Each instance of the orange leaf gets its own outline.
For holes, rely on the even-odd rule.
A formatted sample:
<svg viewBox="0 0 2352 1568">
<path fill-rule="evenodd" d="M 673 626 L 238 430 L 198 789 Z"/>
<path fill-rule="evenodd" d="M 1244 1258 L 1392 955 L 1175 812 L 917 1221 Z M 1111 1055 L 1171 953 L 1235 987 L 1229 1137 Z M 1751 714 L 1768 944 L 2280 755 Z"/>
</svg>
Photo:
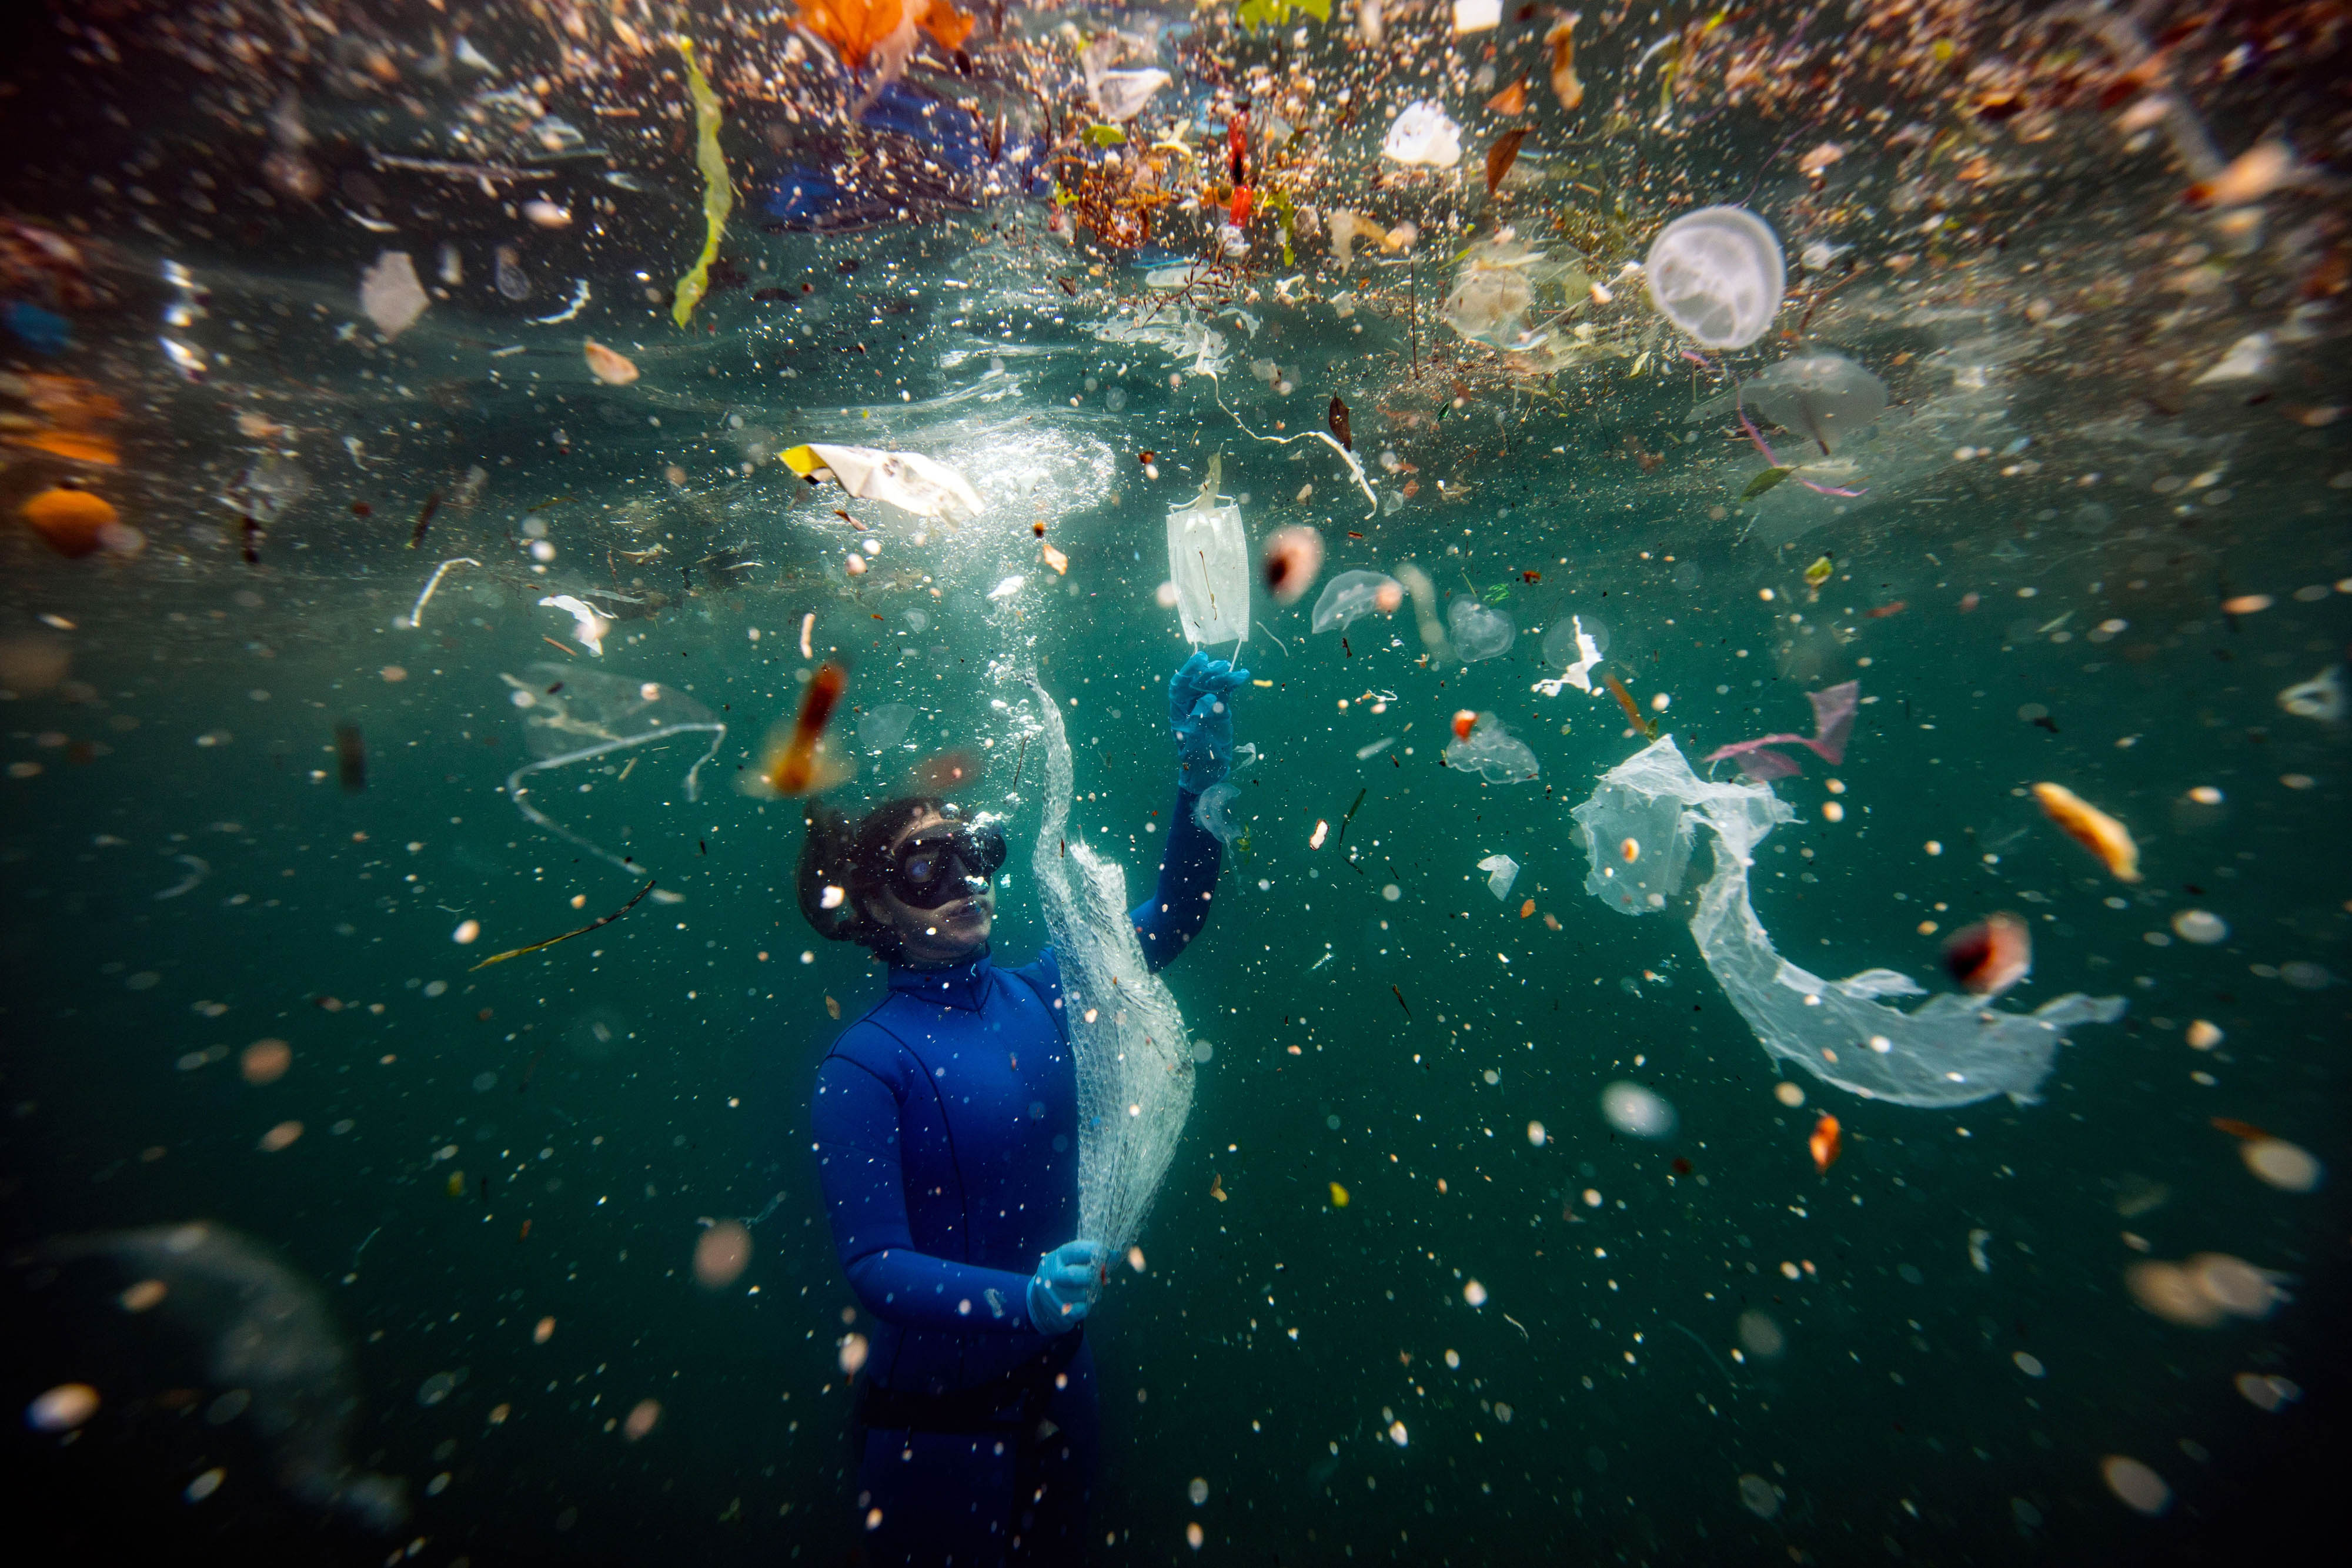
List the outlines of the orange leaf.
<svg viewBox="0 0 2352 1568">
<path fill-rule="evenodd" d="M 976 16 L 957 11 L 950 0 L 931 0 L 929 10 L 919 18 L 919 26 L 942 47 L 951 50 L 960 48 L 976 26 Z"/>
<path fill-rule="evenodd" d="M 11 434 L 5 438 L 8 444 L 88 464 L 116 465 L 121 461 L 117 444 L 109 436 L 62 430 L 47 430 L 29 434 Z"/>
<path fill-rule="evenodd" d="M 800 23 L 804 28 L 835 47 L 852 68 L 861 66 L 876 47 L 900 29 L 905 18 L 904 0 L 800 0 Z"/>
</svg>

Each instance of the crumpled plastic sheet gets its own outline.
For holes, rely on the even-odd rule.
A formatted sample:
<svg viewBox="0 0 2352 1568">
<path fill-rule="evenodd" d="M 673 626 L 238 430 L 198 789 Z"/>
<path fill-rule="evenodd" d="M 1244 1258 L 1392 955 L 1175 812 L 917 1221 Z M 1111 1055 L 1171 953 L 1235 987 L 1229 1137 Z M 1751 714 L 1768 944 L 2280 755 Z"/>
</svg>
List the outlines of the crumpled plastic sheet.
<svg viewBox="0 0 2352 1568">
<path fill-rule="evenodd" d="M 1060 713 L 1052 696 L 1032 676 L 1045 746 L 1045 797 L 1032 866 L 1059 967 L 1064 1014 L 1076 1070 L 1079 1133 L 1079 1237 L 1118 1255 L 1133 1243 L 1177 1148 L 1194 1093 L 1194 1066 L 1189 1034 L 1173 996 L 1147 963 L 1129 915 L 1124 871 L 1070 833 L 1067 821 L 1074 790 L 1074 765 Z"/>
<path fill-rule="evenodd" d="M 1700 892 L 1689 928 L 1711 972 L 1769 1054 L 1863 1097 L 1922 1108 L 1955 1107 L 2005 1094 L 2019 1103 L 2032 1103 L 2068 1028 L 2082 1022 L 2115 1022 L 2126 1009 L 2123 999 L 2069 993 L 2027 1016 L 1965 996 L 1944 992 L 1907 1014 L 1880 999 L 1927 994 L 1908 977 L 1880 967 L 1829 982 L 1787 961 L 1775 951 L 1750 903 L 1748 874 L 1754 851 L 1775 825 L 1794 820 L 1794 810 L 1761 783 L 1701 781 L 1668 736 L 1605 774 L 1591 798 L 1573 811 L 1591 864 L 1585 890 L 1626 914 L 1659 911 L 1679 890 L 1697 826 L 1714 831 L 1714 873 Z"/>
</svg>

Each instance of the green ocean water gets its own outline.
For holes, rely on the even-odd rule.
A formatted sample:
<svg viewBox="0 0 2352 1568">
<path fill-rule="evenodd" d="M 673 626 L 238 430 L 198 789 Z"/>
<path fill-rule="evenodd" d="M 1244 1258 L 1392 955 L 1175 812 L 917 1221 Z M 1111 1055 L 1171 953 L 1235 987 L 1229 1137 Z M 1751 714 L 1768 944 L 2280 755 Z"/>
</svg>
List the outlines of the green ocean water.
<svg viewBox="0 0 2352 1568">
<path fill-rule="evenodd" d="M 842 1342 L 868 1327 L 833 1258 L 807 1137 L 813 1070 L 837 1030 L 881 995 L 880 969 L 812 936 L 792 901 L 800 810 L 737 788 L 822 657 L 849 669 L 850 806 L 950 747 L 986 758 L 968 802 L 1010 814 L 995 954 L 1024 962 L 1044 937 L 1026 866 L 1040 789 L 1011 674 L 1030 666 L 1066 706 L 1084 829 L 1143 895 L 1174 798 L 1165 682 L 1190 649 L 1163 603 L 1164 522 L 1218 452 L 1254 540 L 1291 523 L 1322 530 L 1327 573 L 1410 563 L 1511 618 L 1509 653 L 1468 665 L 1424 660 L 1411 610 L 1324 634 L 1259 591 L 1236 734 L 1257 747 L 1209 926 L 1167 978 L 1210 1060 L 1141 1249 L 1089 1323 L 1105 1416 L 1097 1562 L 1185 1562 L 1301 1563 L 2237 1561 L 2325 1515 L 2341 1445 L 2347 729 L 2283 709 L 2278 693 L 2340 662 L 2347 641 L 2343 431 L 2227 403 L 2168 416 L 2012 348 L 2035 277 L 2012 256 L 1953 286 L 1856 287 L 1820 325 L 1895 389 L 1872 495 L 1738 494 L 1760 464 L 1688 367 L 1514 389 L 1432 360 L 1433 260 L 1351 314 L 1257 304 L 1221 383 L 1102 324 L 982 218 L 834 239 L 749 231 L 728 252 L 788 301 L 721 292 L 681 334 L 613 256 L 533 256 L 544 316 L 588 273 L 597 302 L 572 325 L 531 326 L 478 284 L 389 346 L 339 332 L 377 240 L 352 228 L 290 255 L 116 221 L 98 208 L 125 305 L 63 367 L 122 396 L 135 559 L 60 560 L 22 529 L 6 546 L 5 1194 L 16 1408 L 70 1379 L 106 1401 L 78 1441 L 12 1427 L 33 1529 L 60 1541 L 360 1563 L 421 1541 L 420 1562 L 845 1561 L 856 1548 Z M 1610 629 L 1607 665 L 1687 753 L 1810 724 L 1804 693 L 1858 679 L 1864 706 L 1843 764 L 1807 756 L 1752 875 L 1757 913 L 1781 955 L 1830 977 L 1889 967 L 1942 989 L 1941 940 L 1995 909 L 2021 914 L 2035 939 L 2025 1009 L 2071 990 L 2126 999 L 2120 1022 L 2076 1028 L 2034 1103 L 1912 1110 L 1778 1072 L 1669 912 L 1627 920 L 1591 898 L 1570 810 L 1642 743 L 1608 695 L 1542 695 L 1544 632 L 1578 614 Z M 350 1463 L 406 1480 L 411 1514 L 389 1533 L 327 1521 L 272 1482 L 274 1441 L 218 1405 L 203 1336 L 140 1322 L 54 1257 L 58 1239 L 194 1220 L 249 1236 L 322 1293 L 348 1359 Z M 530 804 L 642 868 L 656 896 L 543 955 L 468 967 L 619 909 L 644 883 L 520 815 L 505 785 L 529 754 L 510 677 L 541 663 L 664 686 L 727 726 L 689 800 L 699 731 L 533 776 Z M 805 439 L 929 451 L 972 477 L 991 509 L 950 528 L 803 484 L 773 455 Z M 2126 1269 L 2210 1251 L 2273 1271 L 2268 1314 L 2190 1328 L 2135 1305 Z M 2132 828 L 2147 880 L 2118 883 L 2033 804 L 2039 780 L 2059 780 Z M 206 290 L 212 379 L 176 381 L 152 344 L 167 258 Z M 1496 714 L 1538 758 L 1534 780 L 1492 786 L 1439 759 L 1462 709 Z M 2302 1145 L 2328 1172 L 2309 1194 L 2257 1182 L 2220 1116 Z M 1339 395 L 1383 501 L 1374 517 L 1326 446 L 1252 438 L 1317 429 Z M 595 589 L 638 601 L 591 658 L 542 596 Z M 749 1268 L 716 1291 L 692 1278 L 696 1241 L 722 1219 L 751 1225 Z M 1617 1133 L 1599 1102 L 1621 1080 L 1672 1103 L 1670 1137 Z M 2101 1479 L 2111 1455 L 2161 1475 L 2171 1511 L 2143 1519 Z M 632 354 L 644 379 L 605 387 L 581 362 L 579 330 Z M 888 752 L 855 747 L 856 720 L 894 702 L 916 713 Z M 300 485 L 256 540 L 236 521 L 291 469 Z M 240 1054 L 262 1039 L 291 1047 L 283 1077 L 249 1083 Z M 1843 1157 L 1818 1171 L 1806 1142 L 1822 1111 L 1843 1124 Z M 2240 1375 L 2290 1379 L 2300 1397 L 2260 1410 Z M 1500 852 L 1522 867 L 1499 901 L 1477 862 Z M 2189 909 L 2226 923 L 2210 945 L 2174 935 Z M 1141 294 L 1115 265 L 1087 288 Z"/>
</svg>

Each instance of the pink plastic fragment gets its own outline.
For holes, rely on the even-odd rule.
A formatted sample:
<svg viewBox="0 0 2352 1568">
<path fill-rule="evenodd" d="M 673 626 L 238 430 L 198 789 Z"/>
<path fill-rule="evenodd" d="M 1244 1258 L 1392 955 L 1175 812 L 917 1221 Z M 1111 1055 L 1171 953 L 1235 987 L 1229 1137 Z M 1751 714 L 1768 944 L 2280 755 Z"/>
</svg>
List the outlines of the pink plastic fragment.
<svg viewBox="0 0 2352 1568">
<path fill-rule="evenodd" d="M 1750 780 L 1763 782 L 1801 773 L 1801 767 L 1796 761 L 1779 751 L 1759 748 L 1741 752 L 1737 758 L 1741 772 Z M 1777 738 L 1801 743 L 1801 737 L 1789 736 Z M 1762 747 L 1764 741 L 1747 743 L 1752 747 Z"/>
<path fill-rule="evenodd" d="M 1745 776 L 1759 781 L 1801 773 L 1800 764 L 1784 754 L 1759 749 L 1775 745 L 1806 746 L 1832 765 L 1841 765 L 1858 708 L 1859 683 L 1855 680 L 1808 694 L 1814 714 L 1816 731 L 1811 738 L 1787 733 L 1777 733 L 1720 747 L 1703 759 L 1708 762 L 1737 758 Z"/>
<path fill-rule="evenodd" d="M 1859 704 L 1859 681 L 1851 681 L 1808 694 L 1815 716 L 1816 737 L 1805 743 L 1831 765 L 1841 764 Z"/>
</svg>

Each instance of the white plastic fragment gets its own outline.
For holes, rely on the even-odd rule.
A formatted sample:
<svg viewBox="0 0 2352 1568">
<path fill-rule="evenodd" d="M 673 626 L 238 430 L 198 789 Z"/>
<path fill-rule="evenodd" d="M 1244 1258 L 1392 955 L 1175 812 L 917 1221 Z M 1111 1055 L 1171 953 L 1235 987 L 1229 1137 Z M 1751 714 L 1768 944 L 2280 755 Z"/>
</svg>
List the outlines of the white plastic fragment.
<svg viewBox="0 0 2352 1568">
<path fill-rule="evenodd" d="M 1509 855 L 1497 853 L 1487 856 L 1477 862 L 1477 870 L 1488 873 L 1487 888 L 1498 901 L 1507 900 L 1521 867 Z"/>
<path fill-rule="evenodd" d="M 1453 32 L 1457 37 L 1496 28 L 1501 19 L 1501 0 L 1453 0 Z"/>
<path fill-rule="evenodd" d="M 985 504 L 982 497 L 959 472 L 931 458 L 913 452 L 891 452 L 865 447 L 810 444 L 807 447 L 852 497 L 886 501 L 917 516 L 960 522 L 980 514 Z"/>
<path fill-rule="evenodd" d="M 1775 951 L 1750 903 L 1747 875 L 1757 844 L 1796 813 L 1765 784 L 1698 780 L 1671 737 L 1665 736 L 1605 775 L 1590 799 L 1573 811 L 1591 864 L 1585 889 L 1624 914 L 1649 914 L 1677 894 L 1696 826 L 1714 832 L 1714 873 L 1700 891 L 1689 927 L 1706 965 L 1769 1053 L 1858 1095 L 1916 1107 L 1956 1106 L 2005 1093 L 2019 1103 L 2032 1102 L 2068 1027 L 2084 1022 L 2112 1022 L 2126 1010 L 2123 999 L 2068 993 L 2029 1015 L 2008 1012 L 1977 998 L 1944 992 L 1906 1015 L 1880 998 L 1926 994 L 1911 978 L 1883 967 L 1829 982 L 1787 961 Z M 1641 844 L 1639 859 L 1627 859 L 1619 848 L 1629 839 Z"/>
<path fill-rule="evenodd" d="M 1537 682 L 1529 689 L 1541 695 L 1557 696 L 1565 685 L 1572 685 L 1591 696 L 1598 695 L 1590 674 L 1602 660 L 1603 656 L 1593 637 L 1585 628 L 1580 616 L 1571 616 L 1570 631 L 1578 658 L 1570 664 L 1559 677 Z M 1551 639 L 1547 637 L 1547 652 L 1550 649 Z"/>
<path fill-rule="evenodd" d="M 557 608 L 572 615 L 575 621 L 575 638 L 594 655 L 602 656 L 602 639 L 611 629 L 611 623 L 593 607 L 572 595 L 555 595 L 541 598 L 539 606 Z"/>
<path fill-rule="evenodd" d="M 1437 101 L 1419 100 L 1408 105 L 1391 124 L 1383 141 L 1383 155 L 1398 163 L 1451 169 L 1458 163 L 1462 155 L 1461 127 L 1446 116 Z"/>
<path fill-rule="evenodd" d="M 1123 122 L 1132 120 L 1157 92 L 1172 79 L 1167 72 L 1154 68 L 1105 71 L 1089 84 L 1097 104 L 1108 120 Z"/>
<path fill-rule="evenodd" d="M 2241 337 L 2233 343 L 2220 361 L 2195 379 L 2193 384 L 2200 385 L 2262 379 L 2269 374 L 2272 361 L 2273 339 L 2269 331 L 2259 331 Z"/>
<path fill-rule="evenodd" d="M 360 294 L 362 310 L 387 339 L 395 338 L 419 319 L 430 304 L 408 252 L 385 251 L 362 273 Z"/>
</svg>

